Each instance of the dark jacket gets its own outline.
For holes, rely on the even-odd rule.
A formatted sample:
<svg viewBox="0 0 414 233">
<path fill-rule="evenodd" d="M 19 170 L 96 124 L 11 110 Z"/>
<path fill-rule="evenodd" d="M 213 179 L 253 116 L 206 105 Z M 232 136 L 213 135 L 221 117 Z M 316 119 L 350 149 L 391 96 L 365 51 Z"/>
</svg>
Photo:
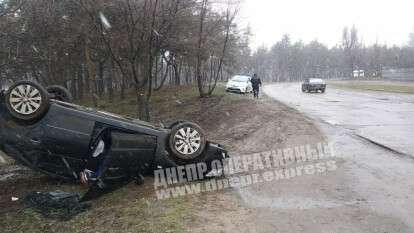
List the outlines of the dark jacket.
<svg viewBox="0 0 414 233">
<path fill-rule="evenodd" d="M 261 86 L 262 84 L 261 79 L 257 77 L 255 78 L 254 76 L 251 80 L 251 81 L 253 88 L 258 89 L 260 85 Z"/>
</svg>

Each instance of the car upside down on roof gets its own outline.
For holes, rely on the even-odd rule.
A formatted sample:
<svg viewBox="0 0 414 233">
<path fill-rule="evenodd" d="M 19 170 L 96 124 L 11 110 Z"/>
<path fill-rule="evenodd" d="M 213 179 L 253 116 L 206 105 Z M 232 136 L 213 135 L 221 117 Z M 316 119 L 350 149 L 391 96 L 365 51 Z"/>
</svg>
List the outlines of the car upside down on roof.
<svg viewBox="0 0 414 233">
<path fill-rule="evenodd" d="M 70 94 L 65 88 L 58 86 L 53 86 L 45 88 L 35 82 L 27 81 L 19 81 L 10 86 L 7 91 L 0 91 L 0 148 L 15 160 L 28 167 L 54 177 L 78 181 L 85 185 L 105 188 L 107 184 L 120 179 L 142 179 L 143 175 L 150 173 L 155 169 L 202 163 L 206 164 L 205 174 L 211 171 L 211 162 L 215 160 L 222 160 L 228 157 L 226 150 L 220 145 L 207 141 L 205 134 L 199 126 L 193 123 L 185 121 L 178 121 L 166 128 L 155 126 L 143 121 L 123 117 L 70 103 Z"/>
</svg>

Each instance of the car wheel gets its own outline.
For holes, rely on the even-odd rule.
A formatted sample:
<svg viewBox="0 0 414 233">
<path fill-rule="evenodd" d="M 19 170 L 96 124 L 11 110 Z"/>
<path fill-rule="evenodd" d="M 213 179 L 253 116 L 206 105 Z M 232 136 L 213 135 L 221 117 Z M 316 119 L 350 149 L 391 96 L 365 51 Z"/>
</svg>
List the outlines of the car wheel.
<svg viewBox="0 0 414 233">
<path fill-rule="evenodd" d="M 29 122 L 37 120 L 43 116 L 47 111 L 49 107 L 49 96 L 46 90 L 40 85 L 36 83 L 29 81 L 21 81 L 15 83 L 11 86 L 6 94 L 5 98 L 6 106 L 9 112 L 15 119 L 24 121 Z"/>
<path fill-rule="evenodd" d="M 48 93 L 51 95 L 51 99 L 54 99 L 59 101 L 68 102 L 70 103 L 73 102 L 73 98 L 69 90 L 62 86 L 58 85 L 51 85 L 46 88 Z"/>
<path fill-rule="evenodd" d="M 321 92 L 324 93 L 325 93 L 325 89 L 322 89 Z"/>
<path fill-rule="evenodd" d="M 184 161 L 190 161 L 198 158 L 204 151 L 206 144 L 206 140 L 204 131 L 196 124 L 189 122 L 184 122 L 174 126 L 171 131 L 169 142 L 170 149 L 177 158 Z"/>
</svg>

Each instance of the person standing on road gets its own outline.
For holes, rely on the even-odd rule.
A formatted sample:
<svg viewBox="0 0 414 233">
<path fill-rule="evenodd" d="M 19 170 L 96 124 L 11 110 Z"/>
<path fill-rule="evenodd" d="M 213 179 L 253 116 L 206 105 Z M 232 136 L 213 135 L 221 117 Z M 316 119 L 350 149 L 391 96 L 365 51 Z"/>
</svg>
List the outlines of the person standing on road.
<svg viewBox="0 0 414 233">
<path fill-rule="evenodd" d="M 257 74 L 254 74 L 251 80 L 252 85 L 253 89 L 254 98 L 259 98 L 259 94 L 260 88 L 262 85 L 261 79 L 259 78 L 258 78 Z"/>
</svg>

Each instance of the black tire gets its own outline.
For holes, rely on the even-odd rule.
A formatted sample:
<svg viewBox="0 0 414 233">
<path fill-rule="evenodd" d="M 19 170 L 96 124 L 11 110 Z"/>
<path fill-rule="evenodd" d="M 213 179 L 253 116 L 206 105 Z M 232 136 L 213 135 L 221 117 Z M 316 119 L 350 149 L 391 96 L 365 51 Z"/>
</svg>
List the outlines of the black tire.
<svg viewBox="0 0 414 233">
<path fill-rule="evenodd" d="M 72 103 L 73 102 L 73 98 L 69 90 L 62 86 L 58 85 L 51 85 L 46 88 L 48 93 L 50 94 L 50 98 L 56 100 L 64 102 Z"/>
<path fill-rule="evenodd" d="M 326 93 L 324 92 L 327 90 L 323 89 L 321 91 L 322 93 Z"/>
<path fill-rule="evenodd" d="M 183 122 L 175 125 L 171 130 L 169 141 L 169 146 L 171 151 L 175 158 L 172 158 L 178 162 L 183 161 L 184 163 L 193 161 L 198 160 L 203 153 L 206 146 L 206 139 L 204 131 L 197 124 L 189 122 Z"/>
<path fill-rule="evenodd" d="M 8 110 L 12 117 L 16 119 L 24 122 L 29 123 L 39 120 L 48 110 L 50 105 L 48 92 L 40 85 L 36 83 L 29 81 L 20 81 L 13 84 L 8 90 L 5 96 L 5 100 L 6 106 Z"/>
</svg>

